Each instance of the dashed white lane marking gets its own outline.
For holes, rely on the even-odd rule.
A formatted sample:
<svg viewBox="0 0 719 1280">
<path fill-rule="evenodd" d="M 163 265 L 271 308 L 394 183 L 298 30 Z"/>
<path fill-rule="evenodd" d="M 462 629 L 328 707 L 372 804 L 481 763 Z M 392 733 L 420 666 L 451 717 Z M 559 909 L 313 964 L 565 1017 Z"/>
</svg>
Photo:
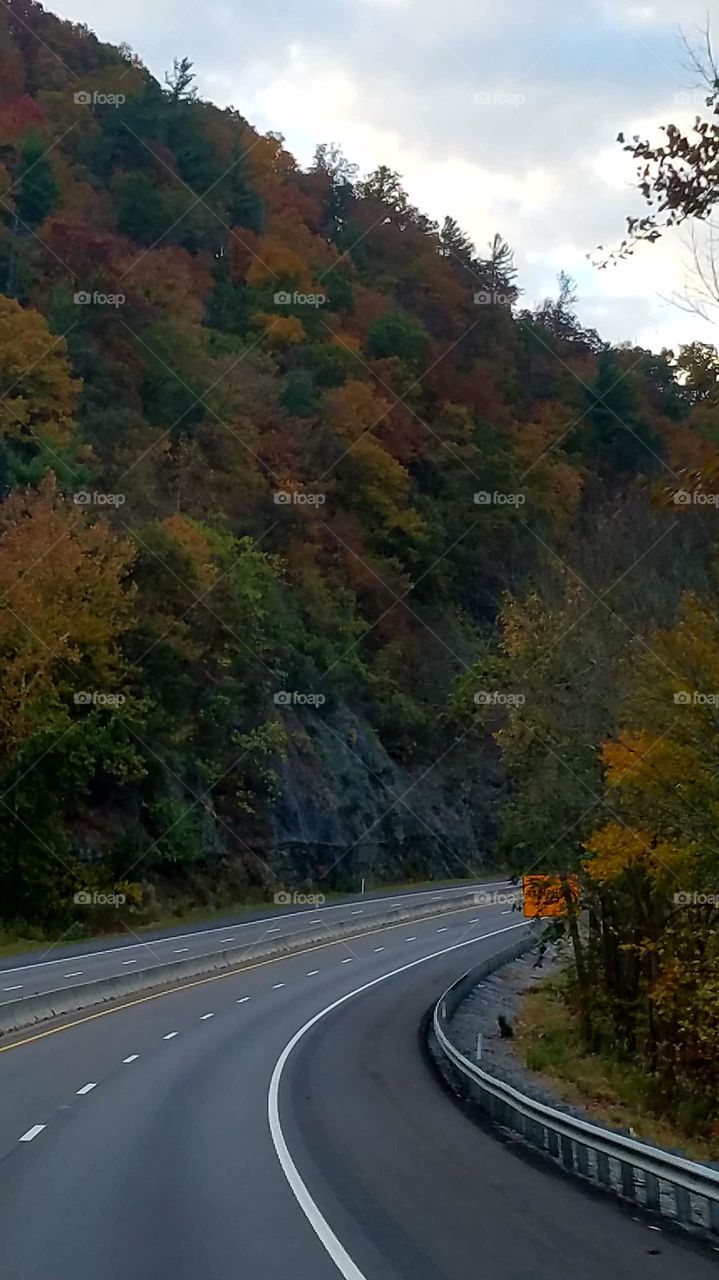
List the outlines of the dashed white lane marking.
<svg viewBox="0 0 719 1280">
<path fill-rule="evenodd" d="M 408 942 L 416 940 L 416 935 L 411 935 L 404 940 Z"/>
<path fill-rule="evenodd" d="M 324 922 L 319 918 L 310 921 L 310 923 L 315 924 L 320 924 Z"/>
<path fill-rule="evenodd" d="M 384 950 L 384 946 L 374 947 L 374 952 L 376 953 L 381 952 Z"/>
<path fill-rule="evenodd" d="M 273 989 L 276 990 L 282 988 L 287 984 L 284 983 L 278 983 L 273 985 Z"/>
<path fill-rule="evenodd" d="M 14 991 L 22 989 L 22 984 L 10 986 L 3 989 L 3 991 L 8 992 Z"/>
<path fill-rule="evenodd" d="M 501 912 L 501 915 L 505 915 L 510 914 L 512 913 L 511 909 L 509 909 Z"/>
<path fill-rule="evenodd" d="M 133 1062 L 138 1059 L 139 1055 L 137 1054 L 132 1054 L 122 1060 L 124 1064 L 128 1064 Z"/>
<path fill-rule="evenodd" d="M 317 1013 L 297 1031 L 284 1048 L 274 1067 L 268 1092 L 267 1113 L 271 1137 L 279 1162 L 294 1196 L 318 1238 L 344 1280 L 366 1280 L 364 1276 L 335 1234 L 312 1197 L 298 1170 L 290 1153 L 281 1124 L 279 1109 L 280 1084 L 287 1060 L 297 1044 L 313 1026 L 327 1015 L 353 998 L 400 974 L 415 968 L 435 958 L 520 927 L 526 927 L 527 922 L 506 926 L 481 937 L 456 943 L 392 970 L 344 995 Z"/>
<path fill-rule="evenodd" d="M 183 948 L 175 949 L 173 954 L 179 954 L 184 953 L 189 951 L 189 947 L 185 947 Z"/>
<path fill-rule="evenodd" d="M 468 921 L 469 924 L 479 923 L 479 919 L 477 918 L 473 918 Z"/>
<path fill-rule="evenodd" d="M 315 969 L 316 970 L 308 971 L 308 972 L 306 976 L 315 976 L 319 974 L 319 970 Z"/>
<path fill-rule="evenodd" d="M 77 1096 L 82 1096 L 87 1094 L 93 1090 L 97 1086 L 97 1082 L 89 1082 L 77 1091 Z"/>
<path fill-rule="evenodd" d="M 18 1140 L 22 1142 L 31 1142 L 39 1133 L 43 1131 L 46 1126 L 43 1124 L 37 1124 L 25 1132 Z"/>
<path fill-rule="evenodd" d="M 122 962 L 125 966 L 137 963 L 137 959 L 129 959 L 131 960 L 126 960 Z"/>
<path fill-rule="evenodd" d="M 342 964 L 350 963 L 352 959 L 351 956 L 350 958 L 346 958 L 341 961 Z"/>
<path fill-rule="evenodd" d="M 170 1040 L 178 1035 L 178 1031 L 173 1031 L 163 1036 L 163 1040 Z"/>
<path fill-rule="evenodd" d="M 64 978 L 72 978 L 78 976 L 82 976 L 83 971 L 75 971 L 64 975 Z"/>
<path fill-rule="evenodd" d="M 278 926 L 279 927 L 274 927 L 267 930 L 267 933 L 276 933 L 280 932 L 280 927 Z"/>
<path fill-rule="evenodd" d="M 235 940 L 234 937 L 227 937 L 220 940 L 220 941 L 224 943 L 228 942 L 232 942 Z"/>
<path fill-rule="evenodd" d="M 438 928 L 437 931 L 439 933 L 448 931 L 448 927 L 444 927 Z"/>
<path fill-rule="evenodd" d="M 83 952 L 80 958 L 87 959 L 103 957 L 140 945 L 147 948 L 151 947 L 152 942 L 144 942 L 140 944 L 126 944 L 116 947 L 107 947 L 101 951 Z M 155 945 L 164 945 L 170 941 L 190 937 L 195 940 L 203 936 L 221 931 L 221 925 L 210 929 L 196 930 L 190 934 L 167 936 L 155 940 Z M 66 962 L 62 956 L 54 960 L 43 960 L 2 970 L 6 975 L 37 967 L 46 967 Z M 466 886 L 466 891 L 492 888 L 503 888 L 508 886 L 508 881 L 498 881 L 476 886 Z M 304 908 L 298 911 L 283 912 L 281 916 L 273 916 L 268 918 L 285 920 L 307 914 Z M 238 928 L 251 928 L 261 924 L 263 920 L 251 920 L 234 926 Z M 406 894 L 407 898 L 429 896 L 429 891 L 417 891 Z M 322 908 L 325 912 L 340 910 L 347 904 L 340 903 Z M 386 897 L 376 899 L 365 899 L 369 905 L 379 904 L 386 905 Z M 465 891 L 455 888 L 445 890 L 440 897 Z M 400 902 L 393 902 L 392 906 L 400 906 Z"/>
<path fill-rule="evenodd" d="M 204 1015 L 202 1015 L 200 1020 L 207 1020 L 215 1016 L 213 1012 L 209 1012 Z"/>
<path fill-rule="evenodd" d="M 236 1001 L 236 1003 L 241 1004 L 246 1002 L 251 998 L 246 996 L 241 998 Z"/>
<path fill-rule="evenodd" d="M 358 915 L 363 913 L 363 909 L 359 909 L 351 911 L 351 915 Z"/>
</svg>

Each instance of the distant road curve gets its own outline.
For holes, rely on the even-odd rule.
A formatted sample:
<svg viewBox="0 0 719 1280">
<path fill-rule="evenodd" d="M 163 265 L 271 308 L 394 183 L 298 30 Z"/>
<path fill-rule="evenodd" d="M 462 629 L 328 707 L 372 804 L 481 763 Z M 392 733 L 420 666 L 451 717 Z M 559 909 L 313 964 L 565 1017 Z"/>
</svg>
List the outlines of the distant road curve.
<svg viewBox="0 0 719 1280">
<path fill-rule="evenodd" d="M 228 946 L 276 940 L 305 932 L 312 923 L 342 919 L 369 923 L 391 904 L 416 900 L 446 900 L 474 889 L 501 890 L 508 888 L 507 881 L 494 881 L 489 883 L 420 890 L 382 891 L 364 897 L 357 895 L 319 907 L 310 906 L 281 908 L 269 906 L 211 926 L 200 924 L 193 928 L 183 927 L 128 937 L 128 941 L 119 943 L 114 939 L 92 941 L 67 947 L 59 944 L 40 951 L 0 959 L 0 1006 L 39 994 L 125 974 L 132 968 L 149 969 L 190 957 L 226 950 Z"/>
</svg>

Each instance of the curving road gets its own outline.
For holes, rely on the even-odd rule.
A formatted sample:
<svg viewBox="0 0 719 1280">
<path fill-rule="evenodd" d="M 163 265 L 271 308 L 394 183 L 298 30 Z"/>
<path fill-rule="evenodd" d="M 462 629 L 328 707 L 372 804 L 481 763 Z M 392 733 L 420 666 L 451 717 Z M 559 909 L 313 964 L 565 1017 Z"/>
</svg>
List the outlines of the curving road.
<svg viewBox="0 0 719 1280">
<path fill-rule="evenodd" d="M 470 1122 L 436 1083 L 418 1048 L 418 1023 L 433 997 L 472 962 L 501 948 L 526 925 L 493 906 L 477 915 L 476 908 L 392 927 L 173 989 L 60 1022 L 0 1044 L 0 1235 L 4 1274 L 35 1280 L 333 1280 L 553 1280 L 559 1273 L 585 1280 L 708 1280 L 716 1274 L 713 1261 L 541 1168 L 529 1164 Z"/>
<path fill-rule="evenodd" d="M 316 925 L 324 923 L 330 928 L 342 921 L 366 923 L 385 912 L 388 907 L 430 903 L 435 900 L 445 902 L 474 890 L 479 892 L 516 894 L 505 880 L 487 884 L 467 885 L 438 889 L 403 891 L 382 891 L 365 896 L 353 896 L 322 906 L 260 908 L 211 926 L 203 925 L 144 933 L 140 938 L 128 929 L 125 939 L 101 939 L 69 946 L 60 944 L 0 960 L 0 1007 L 34 995 L 123 975 L 131 968 L 149 969 L 191 958 L 221 952 L 231 947 L 278 941 L 309 931 L 316 931 Z"/>
</svg>

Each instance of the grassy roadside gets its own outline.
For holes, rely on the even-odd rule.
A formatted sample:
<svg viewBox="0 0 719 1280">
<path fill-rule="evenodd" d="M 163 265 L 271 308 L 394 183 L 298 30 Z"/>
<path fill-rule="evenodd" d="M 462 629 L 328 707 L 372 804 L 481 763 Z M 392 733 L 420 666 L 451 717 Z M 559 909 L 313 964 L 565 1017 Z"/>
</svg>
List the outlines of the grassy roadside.
<svg viewBox="0 0 719 1280">
<path fill-rule="evenodd" d="M 521 1004 L 515 1022 L 515 1047 L 525 1065 L 545 1083 L 549 1083 L 566 1102 L 581 1106 L 599 1122 L 618 1129 L 631 1130 L 636 1138 L 681 1151 L 690 1158 L 705 1161 L 719 1161 L 719 1137 L 705 1140 L 688 1134 L 668 1117 L 659 1115 L 648 1106 L 646 1076 L 629 1063 L 623 1063 L 604 1054 L 588 1054 L 581 1045 L 577 1021 L 563 999 L 561 978 L 551 978 L 528 992 Z"/>
<path fill-rule="evenodd" d="M 152 919 L 140 921 L 131 920 L 129 927 L 104 931 L 85 927 L 79 922 L 60 937 L 35 930 L 30 937 L 17 936 L 0 926 L 0 956 L 19 955 L 45 947 L 51 947 L 96 941 L 109 942 L 115 939 L 127 943 L 133 935 L 140 937 L 145 933 L 192 925 L 222 923 L 230 918 L 275 906 L 272 899 L 258 898 L 244 901 L 228 901 L 213 906 L 201 905 L 157 913 Z M 506 879 L 508 874 L 501 870 L 490 869 L 473 878 L 462 880 L 430 880 L 366 886 L 365 897 L 396 893 L 458 887 L 484 880 Z M 346 897 L 347 893 L 330 893 L 324 894 L 327 903 Z"/>
</svg>

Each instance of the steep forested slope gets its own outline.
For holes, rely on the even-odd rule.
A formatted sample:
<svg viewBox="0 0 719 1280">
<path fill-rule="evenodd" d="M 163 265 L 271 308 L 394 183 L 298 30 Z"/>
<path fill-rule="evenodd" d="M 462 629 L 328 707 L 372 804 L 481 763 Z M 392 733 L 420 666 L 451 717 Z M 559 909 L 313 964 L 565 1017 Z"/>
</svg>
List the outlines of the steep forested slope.
<svg viewBox="0 0 719 1280">
<path fill-rule="evenodd" d="M 87 29 L 58 21 L 35 3 L 7 0 L 0 13 L 0 901 L 5 920 L 67 922 L 77 889 L 119 886 L 145 911 L 156 893 L 233 894 L 281 883 L 354 884 L 364 868 L 381 877 L 462 872 L 492 855 L 498 799 L 508 792 L 524 816 L 521 846 L 540 856 L 553 822 L 580 812 L 556 753 L 568 743 L 587 786 L 598 786 L 602 765 L 594 748 L 616 725 L 616 672 L 635 633 L 674 621 L 683 588 L 705 589 L 711 571 L 709 511 L 671 503 L 672 490 L 713 474 L 717 451 L 695 358 L 607 345 L 575 318 L 570 281 L 536 311 L 523 310 L 511 252 L 499 237 L 480 254 L 450 216 L 440 228 L 411 205 L 398 176 L 382 166 L 362 180 L 334 146 L 321 145 L 309 170 L 300 168 L 277 135 L 259 135 L 240 113 L 197 100 L 185 62 L 160 86 L 130 50 L 101 44 Z M 476 705 L 498 663 L 531 650 L 530 661 L 511 677 L 528 705 L 533 674 L 561 705 L 533 704 L 537 719 L 515 746 L 533 789 L 522 791 L 492 733 L 508 704 Z M 608 626 L 585 641 L 580 616 L 620 582 L 599 613 Z M 544 651 L 570 664 L 547 676 Z M 489 692 L 508 688 L 505 670 Z"/>
</svg>

